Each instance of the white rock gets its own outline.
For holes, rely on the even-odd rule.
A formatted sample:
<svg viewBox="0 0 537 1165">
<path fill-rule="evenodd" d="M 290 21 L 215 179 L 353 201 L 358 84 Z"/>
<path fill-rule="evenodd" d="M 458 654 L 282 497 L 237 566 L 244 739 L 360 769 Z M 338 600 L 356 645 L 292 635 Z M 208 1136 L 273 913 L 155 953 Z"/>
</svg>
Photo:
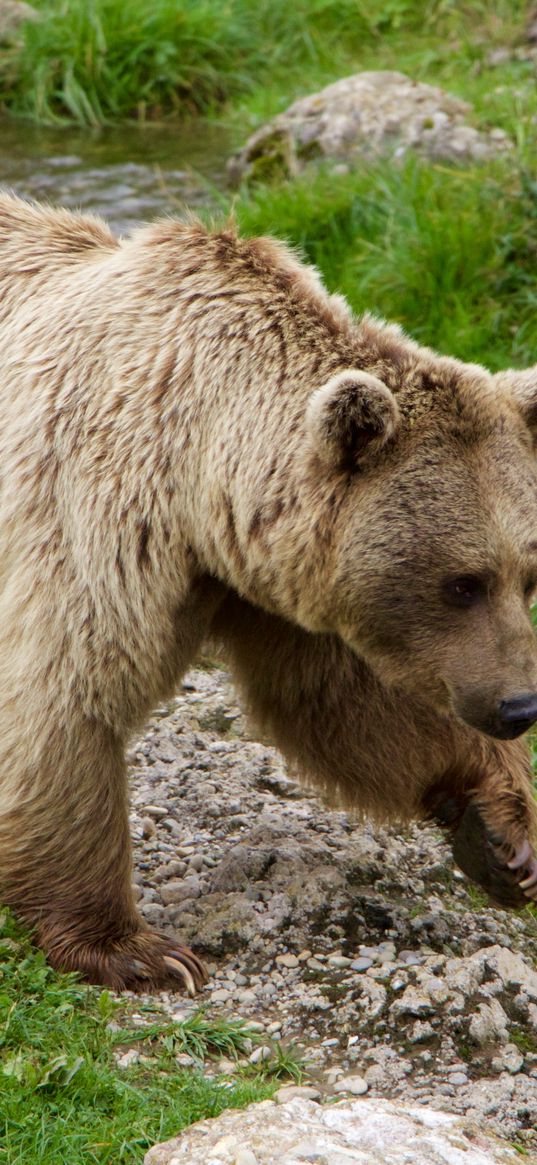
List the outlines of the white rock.
<svg viewBox="0 0 537 1165">
<path fill-rule="evenodd" d="M 255 1064 L 271 1059 L 272 1051 L 270 1047 L 266 1046 L 260 1046 L 253 1051 L 249 1057 L 250 1063 Z"/>
<path fill-rule="evenodd" d="M 248 1148 L 241 1148 L 236 1155 L 234 1165 L 258 1165 L 258 1158 L 252 1150 Z"/>
<path fill-rule="evenodd" d="M 239 1152 L 247 1149 L 264 1165 L 295 1165 L 299 1162 L 318 1159 L 334 1165 L 414 1165 L 515 1165 L 520 1158 L 514 1150 L 479 1131 L 470 1137 L 466 1133 L 467 1121 L 429 1107 L 412 1107 L 383 1100 L 355 1100 L 324 1106 L 298 1098 L 277 1106 L 269 1102 L 251 1105 L 244 1111 L 226 1111 L 217 1118 L 199 1122 L 183 1132 L 178 1138 L 152 1148 L 145 1156 L 146 1165 L 235 1165 Z"/>
<path fill-rule="evenodd" d="M 275 961 L 277 964 L 286 968 L 295 968 L 299 965 L 299 961 L 296 955 L 290 954 L 284 954 L 280 955 L 277 955 Z"/>
</svg>

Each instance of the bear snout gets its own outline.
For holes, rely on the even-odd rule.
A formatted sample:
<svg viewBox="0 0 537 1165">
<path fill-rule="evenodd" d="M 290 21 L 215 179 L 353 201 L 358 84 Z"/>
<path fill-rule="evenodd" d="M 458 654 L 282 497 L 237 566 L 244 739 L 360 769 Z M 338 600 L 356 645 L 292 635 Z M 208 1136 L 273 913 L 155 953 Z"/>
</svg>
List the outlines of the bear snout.
<svg viewBox="0 0 537 1165">
<path fill-rule="evenodd" d="M 498 713 L 498 730 L 492 734 L 502 739 L 513 739 L 525 733 L 537 719 L 537 692 L 523 694 L 509 699 L 504 699 L 500 701 Z"/>
<path fill-rule="evenodd" d="M 512 697 L 501 699 L 488 708 L 474 698 L 467 701 L 455 700 L 455 710 L 462 720 L 471 727 L 491 737 L 502 740 L 512 740 L 524 734 L 537 720 L 537 692 L 525 692 Z"/>
</svg>

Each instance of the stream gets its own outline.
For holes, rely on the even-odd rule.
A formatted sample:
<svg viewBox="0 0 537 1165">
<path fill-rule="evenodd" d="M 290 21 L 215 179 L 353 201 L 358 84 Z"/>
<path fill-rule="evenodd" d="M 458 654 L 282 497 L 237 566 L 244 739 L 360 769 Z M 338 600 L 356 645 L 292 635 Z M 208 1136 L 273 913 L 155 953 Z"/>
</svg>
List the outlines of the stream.
<svg viewBox="0 0 537 1165">
<path fill-rule="evenodd" d="M 124 232 L 137 223 L 165 214 L 180 213 L 187 206 L 193 207 L 216 203 L 217 193 L 226 185 L 226 161 L 233 149 L 231 134 L 225 127 L 198 119 L 190 124 L 178 126 L 120 126 L 97 131 L 68 128 L 39 127 L 19 120 L 0 120 L 0 186 L 26 197 L 102 215 L 116 231 Z"/>
</svg>

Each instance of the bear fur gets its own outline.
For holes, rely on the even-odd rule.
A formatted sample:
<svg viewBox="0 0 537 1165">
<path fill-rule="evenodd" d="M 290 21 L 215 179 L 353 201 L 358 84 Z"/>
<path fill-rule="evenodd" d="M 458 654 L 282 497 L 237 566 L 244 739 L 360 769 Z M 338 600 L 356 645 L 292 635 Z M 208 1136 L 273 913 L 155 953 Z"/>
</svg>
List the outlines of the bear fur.
<svg viewBox="0 0 537 1165">
<path fill-rule="evenodd" d="M 0 197 L 0 356 L 4 372 L 0 402 L 0 719 L 0 897 L 29 922 L 52 963 L 113 987 L 141 989 L 181 979 L 191 992 L 203 982 L 203 966 L 192 952 L 144 925 L 132 898 L 124 750 L 126 742 L 157 702 L 170 695 L 206 638 L 220 641 L 253 712 L 289 759 L 331 796 L 383 820 L 434 817 L 452 831 L 459 861 L 471 869 L 476 836 L 481 850 L 479 876 L 498 900 L 516 905 L 537 894 L 536 819 L 528 752 L 516 735 L 537 715 L 537 653 L 528 608 L 537 580 L 537 477 L 532 443 L 537 427 L 537 379 L 530 374 L 493 379 L 484 369 L 437 356 L 372 317 L 356 318 L 287 247 L 271 239 L 240 240 L 232 229 L 212 233 L 196 222 L 157 221 L 119 242 L 98 219 L 32 205 L 7 195 Z M 504 709 L 529 704 L 525 722 L 505 722 Z"/>
</svg>

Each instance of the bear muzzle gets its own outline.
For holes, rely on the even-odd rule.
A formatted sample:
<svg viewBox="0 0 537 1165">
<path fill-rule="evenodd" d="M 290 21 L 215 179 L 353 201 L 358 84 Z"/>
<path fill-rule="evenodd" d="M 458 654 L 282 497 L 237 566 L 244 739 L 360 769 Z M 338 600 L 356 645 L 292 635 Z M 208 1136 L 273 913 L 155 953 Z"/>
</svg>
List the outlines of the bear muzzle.
<svg viewBox="0 0 537 1165">
<path fill-rule="evenodd" d="M 500 701 L 497 718 L 496 730 L 490 734 L 502 739 L 513 739 L 525 733 L 537 719 L 537 693 L 525 693 L 521 695 Z"/>
</svg>

